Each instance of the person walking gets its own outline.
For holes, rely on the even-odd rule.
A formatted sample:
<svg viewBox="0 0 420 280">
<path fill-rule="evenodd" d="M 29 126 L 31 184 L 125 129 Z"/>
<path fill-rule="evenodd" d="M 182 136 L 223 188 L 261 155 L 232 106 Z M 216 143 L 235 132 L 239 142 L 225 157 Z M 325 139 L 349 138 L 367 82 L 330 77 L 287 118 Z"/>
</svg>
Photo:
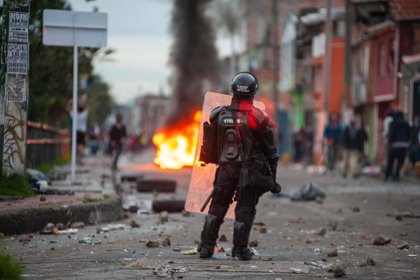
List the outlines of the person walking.
<svg viewBox="0 0 420 280">
<path fill-rule="evenodd" d="M 111 128 L 109 132 L 109 134 L 110 148 L 112 157 L 111 170 L 114 171 L 118 170 L 118 160 L 120 155 L 122 151 L 124 141 L 127 136 L 125 124 L 124 126 L 123 121 L 123 116 L 119 113 L 117 113 L 115 119 L 115 123 Z"/>
<path fill-rule="evenodd" d="M 330 122 L 326 126 L 324 130 L 323 137 L 323 141 L 326 146 L 327 160 L 327 171 L 329 171 L 334 175 L 335 170 L 336 166 L 341 150 L 343 134 L 343 126 L 339 121 L 339 117 L 338 113 L 332 113 L 330 117 Z"/>
<path fill-rule="evenodd" d="M 362 157 L 363 153 L 364 143 L 366 142 L 367 136 L 366 131 L 360 126 L 359 128 L 356 124 L 356 122 L 353 118 L 346 127 L 344 131 L 343 143 L 344 151 L 344 156 L 345 164 L 343 173 L 343 177 L 346 178 L 349 172 L 352 173 L 353 177 L 356 178 L 360 176 L 361 164 Z"/>
<path fill-rule="evenodd" d="M 409 145 L 410 135 L 410 128 L 408 122 L 404 119 L 403 112 L 397 111 L 394 115 L 393 121 L 390 123 L 388 137 L 388 141 L 390 148 L 384 180 L 388 181 L 391 176 L 393 181 L 400 181 L 400 171 L 406 157 Z M 393 166 L 396 161 L 396 167 Z"/>
</svg>

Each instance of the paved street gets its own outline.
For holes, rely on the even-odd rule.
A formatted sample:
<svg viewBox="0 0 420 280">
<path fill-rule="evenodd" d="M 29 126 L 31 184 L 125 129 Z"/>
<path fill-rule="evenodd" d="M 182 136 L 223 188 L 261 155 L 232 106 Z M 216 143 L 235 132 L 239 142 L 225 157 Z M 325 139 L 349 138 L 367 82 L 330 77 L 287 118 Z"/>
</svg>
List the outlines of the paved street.
<svg viewBox="0 0 420 280">
<path fill-rule="evenodd" d="M 147 213 L 147 209 L 140 209 L 137 214 L 127 214 L 127 218 L 116 223 L 87 226 L 74 234 L 46 235 L 33 234 L 31 241 L 26 244 L 21 239 L 29 235 L 8 236 L 1 241 L 3 247 L 25 265 L 24 279 L 160 279 L 164 278 L 181 279 L 314 279 L 334 276 L 326 270 L 339 266 L 345 269 L 346 279 L 418 279 L 420 266 L 420 185 L 414 178 L 397 184 L 390 183 L 384 184 L 379 179 L 362 177 L 358 180 L 352 179 L 344 180 L 338 176 L 312 176 L 291 166 L 280 166 L 278 177 L 283 184 L 285 193 L 289 193 L 310 180 L 315 181 L 327 195 L 323 202 L 292 202 L 287 198 L 278 198 L 266 193 L 260 201 L 254 228 L 250 240 L 254 243 L 257 256 L 251 262 L 243 262 L 229 258 L 231 246 L 233 222 L 228 220 L 223 224 L 220 234 L 224 234 L 228 240 L 218 244 L 225 252 L 216 253 L 214 258 L 203 261 L 196 255 L 187 255 L 183 252 L 196 247 L 204 217 L 200 214 L 183 215 L 179 213 L 169 215 L 168 221 L 158 213 Z M 191 170 L 163 171 L 144 161 L 151 155 L 147 155 L 141 159 L 123 159 L 122 164 L 151 178 L 172 178 L 178 181 L 177 194 L 136 194 L 128 183 L 124 185 L 124 201 L 150 201 L 155 198 L 181 198 L 185 196 Z M 373 245 L 375 239 L 380 236 L 391 239 L 389 244 L 382 246 Z M 373 258 L 375 265 L 362 266 L 368 258 Z M 335 249 L 338 253 L 334 258 L 326 255 Z M 151 241 L 159 241 L 159 247 L 147 247 L 153 245 Z M 416 214 L 418 218 L 409 218 L 410 214 Z M 398 249 L 406 242 L 406 249 Z M 396 219 L 395 213 L 402 214 Z"/>
</svg>

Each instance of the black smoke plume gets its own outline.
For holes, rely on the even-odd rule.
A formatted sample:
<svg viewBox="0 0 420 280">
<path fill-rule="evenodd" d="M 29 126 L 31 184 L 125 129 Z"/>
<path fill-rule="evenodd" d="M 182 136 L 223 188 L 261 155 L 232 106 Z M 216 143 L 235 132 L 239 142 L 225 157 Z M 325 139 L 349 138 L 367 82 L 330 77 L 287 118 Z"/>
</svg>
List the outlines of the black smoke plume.
<svg viewBox="0 0 420 280">
<path fill-rule="evenodd" d="M 215 34 L 210 20 L 206 14 L 206 10 L 211 0 L 174 0 L 171 29 L 174 40 L 170 54 L 170 63 L 174 71 L 171 77 L 172 92 L 175 105 L 169 118 L 168 125 L 174 124 L 185 119 L 190 118 L 196 111 L 201 109 L 205 91 L 217 89 L 219 81 L 219 68 L 217 52 L 215 45 Z"/>
</svg>

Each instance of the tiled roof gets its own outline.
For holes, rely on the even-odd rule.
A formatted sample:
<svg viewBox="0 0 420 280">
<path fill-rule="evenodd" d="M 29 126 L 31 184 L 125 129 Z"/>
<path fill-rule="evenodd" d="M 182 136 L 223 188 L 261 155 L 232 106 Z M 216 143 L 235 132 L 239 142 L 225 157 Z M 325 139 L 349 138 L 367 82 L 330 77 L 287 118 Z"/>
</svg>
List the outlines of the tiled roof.
<svg viewBox="0 0 420 280">
<path fill-rule="evenodd" d="M 420 0 L 389 0 L 389 3 L 390 11 L 392 19 L 396 20 L 400 20 L 419 19 L 420 21 Z"/>
</svg>

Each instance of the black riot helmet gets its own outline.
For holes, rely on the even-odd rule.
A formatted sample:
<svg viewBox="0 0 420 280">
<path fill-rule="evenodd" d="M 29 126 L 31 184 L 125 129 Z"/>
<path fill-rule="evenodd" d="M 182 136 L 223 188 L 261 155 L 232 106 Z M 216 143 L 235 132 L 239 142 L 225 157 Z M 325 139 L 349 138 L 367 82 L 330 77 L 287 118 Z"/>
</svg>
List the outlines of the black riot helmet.
<svg viewBox="0 0 420 280">
<path fill-rule="evenodd" d="M 232 80 L 231 85 L 231 90 L 234 96 L 235 97 L 241 99 L 252 99 L 255 94 L 257 93 L 258 89 L 258 82 L 255 76 L 252 74 L 248 72 L 238 72 L 240 73 L 236 74 Z"/>
</svg>

